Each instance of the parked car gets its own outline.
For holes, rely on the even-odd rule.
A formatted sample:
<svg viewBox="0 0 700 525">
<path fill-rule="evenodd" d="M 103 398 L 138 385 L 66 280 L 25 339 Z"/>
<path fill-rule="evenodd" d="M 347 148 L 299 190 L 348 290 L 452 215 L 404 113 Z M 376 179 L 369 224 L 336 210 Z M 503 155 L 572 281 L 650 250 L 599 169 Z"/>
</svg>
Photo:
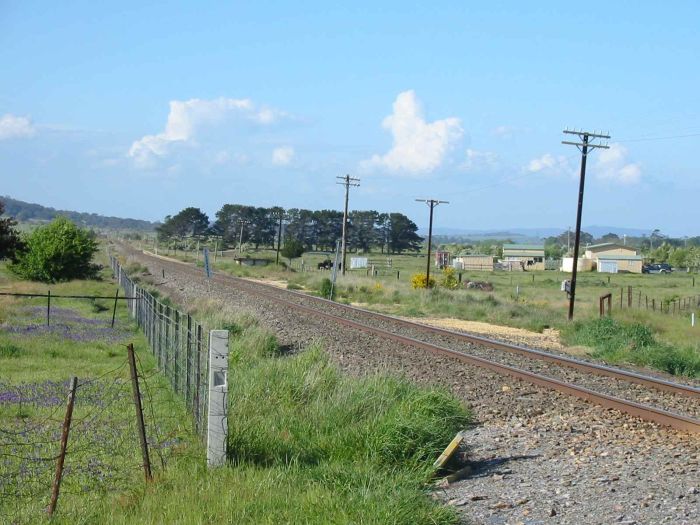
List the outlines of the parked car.
<svg viewBox="0 0 700 525">
<path fill-rule="evenodd" d="M 642 267 L 642 273 L 652 274 L 667 273 L 671 273 L 673 270 L 669 264 L 665 263 L 660 263 L 656 264 L 647 264 Z"/>
</svg>

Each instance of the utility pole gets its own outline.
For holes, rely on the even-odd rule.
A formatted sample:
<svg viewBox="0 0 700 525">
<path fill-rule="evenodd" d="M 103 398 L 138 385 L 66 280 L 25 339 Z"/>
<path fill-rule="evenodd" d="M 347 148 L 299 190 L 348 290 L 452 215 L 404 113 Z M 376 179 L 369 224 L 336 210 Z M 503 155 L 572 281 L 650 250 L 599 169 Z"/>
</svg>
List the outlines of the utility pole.
<svg viewBox="0 0 700 525">
<path fill-rule="evenodd" d="M 429 288 L 430 287 L 430 283 L 429 279 L 430 275 L 430 266 L 431 262 L 430 258 L 431 252 L 432 235 L 433 215 L 434 208 L 440 204 L 449 204 L 449 202 L 435 199 L 414 199 L 418 202 L 423 202 L 427 204 L 430 209 L 429 220 L 429 230 L 428 243 L 427 256 L 426 279 L 426 287 Z"/>
<path fill-rule="evenodd" d="M 248 224 L 251 222 L 243 219 L 239 219 L 238 222 L 240 225 L 239 247 L 239 255 L 243 254 L 242 253 L 242 241 L 244 225 Z"/>
<path fill-rule="evenodd" d="M 342 230 L 342 261 L 341 265 L 342 271 L 342 275 L 345 275 L 346 269 L 346 258 L 347 236 L 348 209 L 349 195 L 349 189 L 351 186 L 355 187 L 359 187 L 360 179 L 351 177 L 347 175 L 345 176 L 336 176 L 339 182 L 335 183 L 345 186 L 345 197 L 344 212 Z"/>
<path fill-rule="evenodd" d="M 586 161 L 589 150 L 593 150 L 597 148 L 608 149 L 609 145 L 601 143 L 594 143 L 589 140 L 594 139 L 609 139 L 610 135 L 600 133 L 577 130 L 564 129 L 563 134 L 575 135 L 579 138 L 580 142 L 568 141 L 562 141 L 563 144 L 576 146 L 581 152 L 582 156 L 581 160 L 580 179 L 578 199 L 577 213 L 571 281 L 570 288 L 568 319 L 573 321 L 574 310 L 578 259 L 579 251 L 582 211 L 585 182 Z"/>
<path fill-rule="evenodd" d="M 281 242 L 282 230 L 282 223 L 285 216 L 284 210 L 281 210 L 275 217 L 278 221 L 278 233 L 277 237 L 276 260 L 276 265 L 279 265 L 279 258 Z"/>
</svg>

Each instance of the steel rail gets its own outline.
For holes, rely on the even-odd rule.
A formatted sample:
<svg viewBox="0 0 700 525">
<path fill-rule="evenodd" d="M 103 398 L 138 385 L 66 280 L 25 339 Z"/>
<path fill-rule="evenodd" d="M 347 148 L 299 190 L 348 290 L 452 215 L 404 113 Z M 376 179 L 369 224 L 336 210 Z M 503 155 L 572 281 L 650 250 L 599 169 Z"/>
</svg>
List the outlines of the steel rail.
<svg viewBox="0 0 700 525">
<path fill-rule="evenodd" d="M 258 286 L 277 291 L 282 291 L 291 295 L 359 313 L 366 316 L 387 321 L 421 331 L 454 338 L 494 349 L 522 355 L 536 359 L 598 375 L 610 377 L 672 393 L 700 398 L 700 388 L 670 381 L 621 369 L 575 359 L 496 340 L 479 336 L 431 326 L 389 315 L 368 310 L 291 290 L 285 290 L 262 283 L 228 275 L 224 276 L 220 275 L 225 280 L 234 280 L 245 283 L 250 286 Z"/>
<path fill-rule="evenodd" d="M 700 420 L 594 391 L 587 388 L 509 366 L 438 345 L 371 326 L 281 298 L 277 292 L 281 291 L 300 297 L 330 304 L 334 306 L 356 311 L 368 316 L 387 320 L 415 328 L 455 337 L 486 346 L 511 352 L 515 352 L 594 373 L 613 377 L 677 393 L 695 396 L 700 395 L 700 389 L 601 365 L 584 362 L 489 339 L 419 324 L 392 316 L 378 313 L 293 291 L 280 289 L 273 286 L 228 275 L 215 274 L 213 278 L 225 283 L 235 281 L 245 284 L 248 288 L 257 288 L 254 292 L 278 303 L 332 320 L 338 323 L 431 352 L 494 371 L 502 375 L 513 377 L 594 403 L 606 408 L 615 410 L 682 431 L 700 433 Z M 262 293 L 259 288 L 264 288 L 276 293 Z M 183 264 L 189 264 L 169 259 L 166 260 Z M 167 259 L 161 255 L 159 259 Z"/>
<path fill-rule="evenodd" d="M 594 391 L 587 388 L 509 366 L 438 345 L 371 326 L 349 319 L 325 312 L 281 298 L 273 294 L 258 292 L 257 293 L 286 306 L 329 319 L 346 326 L 425 350 L 434 354 L 456 359 L 462 362 L 491 370 L 500 374 L 523 380 L 533 384 L 580 398 L 608 409 L 612 409 L 662 425 L 683 431 L 700 433 L 700 420 Z"/>
</svg>

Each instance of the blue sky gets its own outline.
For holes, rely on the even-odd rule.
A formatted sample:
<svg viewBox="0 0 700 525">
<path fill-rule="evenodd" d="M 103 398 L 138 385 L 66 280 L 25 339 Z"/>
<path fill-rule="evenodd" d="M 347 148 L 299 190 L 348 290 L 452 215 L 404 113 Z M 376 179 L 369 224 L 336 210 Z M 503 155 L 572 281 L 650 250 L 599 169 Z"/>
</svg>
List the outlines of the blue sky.
<svg viewBox="0 0 700 525">
<path fill-rule="evenodd" d="M 213 215 L 224 203 L 340 209 L 343 191 L 334 178 L 347 173 L 361 178 L 361 186 L 351 193 L 351 208 L 404 212 L 423 226 L 428 212 L 415 197 L 434 197 L 451 201 L 436 213 L 436 225 L 455 228 L 566 227 L 574 223 L 580 157 L 575 148 L 560 144 L 564 126 L 611 131 L 611 149 L 590 155 L 583 223 L 659 229 L 677 235 L 700 233 L 700 174 L 695 157 L 700 141 L 699 5 L 695 2 L 594 2 L 583 6 L 558 2 L 354 2 L 332 7 L 329 2 L 117 3 L 110 7 L 98 3 L 0 2 L 0 194 L 62 208 L 155 220 L 193 204 Z"/>
</svg>

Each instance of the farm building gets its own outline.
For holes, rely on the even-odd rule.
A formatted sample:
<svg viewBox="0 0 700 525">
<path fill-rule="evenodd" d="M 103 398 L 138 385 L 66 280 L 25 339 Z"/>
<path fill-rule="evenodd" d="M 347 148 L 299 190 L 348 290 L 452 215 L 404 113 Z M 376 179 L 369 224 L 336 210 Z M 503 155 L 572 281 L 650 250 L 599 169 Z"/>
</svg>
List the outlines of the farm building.
<svg viewBox="0 0 700 525">
<path fill-rule="evenodd" d="M 642 258 L 634 248 L 629 247 L 613 243 L 603 243 L 586 247 L 584 256 L 580 258 L 577 267 L 578 271 L 588 271 L 597 270 L 598 272 L 609 273 L 627 272 L 632 273 L 642 273 Z M 567 272 L 572 272 L 573 258 L 563 258 L 562 271 Z"/>
<path fill-rule="evenodd" d="M 593 267 L 593 261 L 584 257 L 578 257 L 577 271 L 581 272 L 586 271 L 592 271 Z M 562 260 L 561 271 L 566 272 L 573 272 L 573 257 L 564 257 Z"/>
<path fill-rule="evenodd" d="M 638 255 L 598 255 L 596 261 L 596 267 L 598 272 L 611 273 L 625 272 L 634 273 L 642 273 L 642 257 Z"/>
<path fill-rule="evenodd" d="M 513 270 L 521 269 L 526 270 L 545 270 L 545 257 L 544 244 L 504 244 L 502 261 Z"/>
<path fill-rule="evenodd" d="M 441 251 L 439 250 L 435 252 L 435 266 L 441 269 L 445 268 L 445 267 L 449 266 L 450 262 L 450 253 L 446 251 Z"/>
<path fill-rule="evenodd" d="M 634 273 L 642 273 L 642 258 L 635 249 L 630 247 L 613 243 L 603 243 L 586 247 L 585 257 L 593 261 L 598 272 L 613 273 L 620 271 Z"/>
<path fill-rule="evenodd" d="M 476 270 L 493 271 L 494 267 L 494 259 L 492 255 L 476 254 L 472 254 L 468 255 L 463 255 L 453 258 L 453 268 L 461 270 Z"/>
</svg>

